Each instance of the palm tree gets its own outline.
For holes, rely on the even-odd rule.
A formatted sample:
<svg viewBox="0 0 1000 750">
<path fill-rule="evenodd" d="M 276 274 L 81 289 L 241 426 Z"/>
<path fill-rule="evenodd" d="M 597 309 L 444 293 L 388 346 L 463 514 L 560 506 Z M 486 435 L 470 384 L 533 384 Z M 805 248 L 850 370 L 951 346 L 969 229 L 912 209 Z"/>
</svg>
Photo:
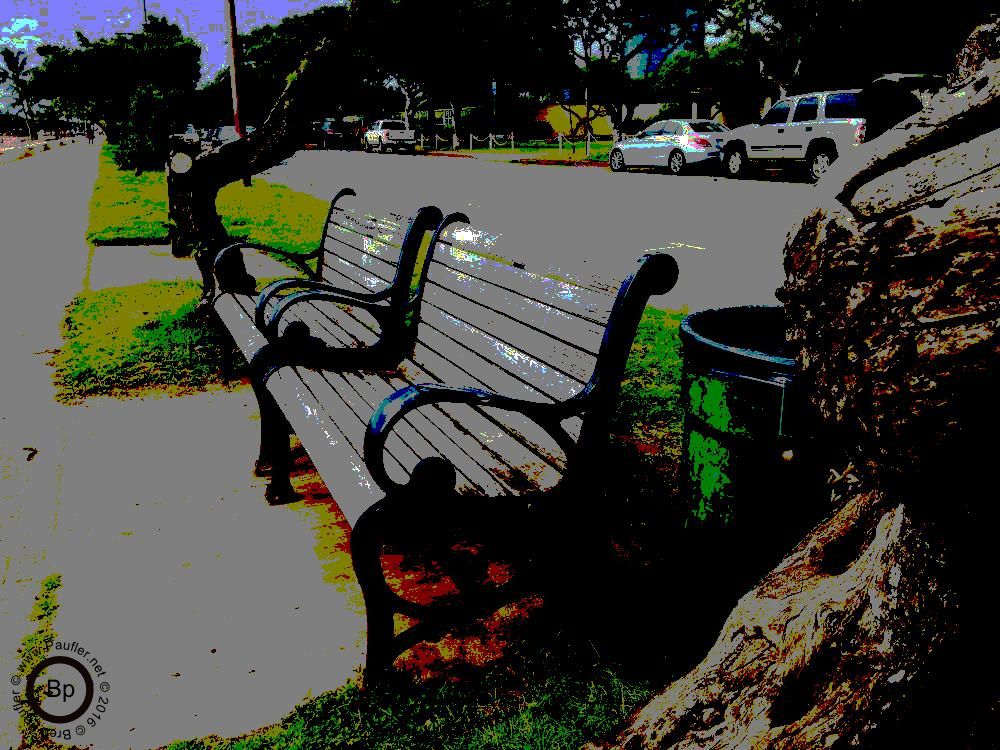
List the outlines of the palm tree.
<svg viewBox="0 0 1000 750">
<path fill-rule="evenodd" d="M 32 115 L 33 106 L 28 93 L 30 78 L 28 70 L 26 54 L 22 51 L 5 47 L 0 50 L 3 65 L 0 69 L 0 86 L 6 86 L 15 100 L 15 106 L 19 106 L 25 120 L 30 139 L 34 140 L 36 136 Z"/>
</svg>

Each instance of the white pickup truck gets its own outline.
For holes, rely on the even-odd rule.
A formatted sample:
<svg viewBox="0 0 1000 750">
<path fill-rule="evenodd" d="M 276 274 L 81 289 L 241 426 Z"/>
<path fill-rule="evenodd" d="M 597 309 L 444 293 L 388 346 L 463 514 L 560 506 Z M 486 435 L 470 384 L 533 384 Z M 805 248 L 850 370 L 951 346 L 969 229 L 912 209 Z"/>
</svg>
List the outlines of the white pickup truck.
<svg viewBox="0 0 1000 750">
<path fill-rule="evenodd" d="M 374 122 L 365 134 L 363 146 L 366 151 L 373 151 L 386 152 L 395 150 L 400 151 L 406 150 L 415 151 L 416 141 L 414 130 L 407 128 L 403 120 L 394 120 L 386 119 Z"/>
<path fill-rule="evenodd" d="M 808 93 L 782 99 L 772 106 L 759 123 L 736 128 L 727 133 L 723 148 L 723 163 L 726 174 L 732 177 L 739 177 L 751 163 L 771 162 L 782 165 L 804 165 L 813 181 L 818 180 L 836 159 L 865 140 L 866 120 L 861 110 L 860 90 L 837 91 Z"/>
</svg>

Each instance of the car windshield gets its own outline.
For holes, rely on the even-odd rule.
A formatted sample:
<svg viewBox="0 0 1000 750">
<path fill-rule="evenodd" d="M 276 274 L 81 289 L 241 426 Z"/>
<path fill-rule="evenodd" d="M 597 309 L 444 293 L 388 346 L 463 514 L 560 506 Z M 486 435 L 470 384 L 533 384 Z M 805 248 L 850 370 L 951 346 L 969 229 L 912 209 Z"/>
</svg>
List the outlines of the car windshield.
<svg viewBox="0 0 1000 750">
<path fill-rule="evenodd" d="M 642 133 L 642 135 L 649 135 L 658 134 L 662 132 L 670 130 L 670 125 L 668 121 L 660 121 L 654 123 L 646 128 Z"/>
<path fill-rule="evenodd" d="M 399 129 L 405 129 L 405 125 L 402 121 L 394 120 L 385 121 L 381 124 L 383 128 Z"/>
<path fill-rule="evenodd" d="M 704 122 L 693 122 L 688 124 L 694 132 L 701 133 L 724 132 L 726 131 L 726 127 L 720 123 L 708 121 Z"/>
</svg>

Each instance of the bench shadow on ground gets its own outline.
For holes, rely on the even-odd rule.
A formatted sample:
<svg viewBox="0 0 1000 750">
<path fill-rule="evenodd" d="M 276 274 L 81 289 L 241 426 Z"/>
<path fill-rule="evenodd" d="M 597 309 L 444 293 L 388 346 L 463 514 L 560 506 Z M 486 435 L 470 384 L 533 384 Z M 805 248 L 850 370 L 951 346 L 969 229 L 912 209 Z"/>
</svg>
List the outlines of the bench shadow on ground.
<svg viewBox="0 0 1000 750">
<path fill-rule="evenodd" d="M 650 680 L 655 684 L 678 676 L 701 660 L 737 600 L 790 550 L 804 526 L 777 526 L 767 519 L 741 528 L 686 528 L 677 507 L 675 469 L 668 469 L 655 478 L 660 489 L 653 497 L 613 498 L 606 487 L 596 496 L 529 521 L 505 515 L 495 506 L 485 512 L 449 507 L 442 512 L 422 509 L 406 515 L 396 536 L 389 532 L 381 561 L 388 585 L 396 594 L 419 604 L 440 603 L 466 590 L 513 585 L 518 594 L 486 619 L 457 625 L 438 641 L 418 643 L 396 659 L 393 672 L 417 682 L 476 679 L 482 668 L 513 662 L 526 643 L 559 659 L 578 653 L 589 653 L 627 679 Z M 288 507 L 316 516 L 317 557 L 322 561 L 343 560 L 351 529 L 300 444 L 295 440 L 292 482 L 302 499 Z M 534 568 L 523 589 L 518 588 L 532 544 L 545 543 L 546 572 L 540 578 Z M 341 564 L 327 569 L 328 583 L 355 574 Z M 397 613 L 394 632 L 400 633 L 417 621 Z M 628 481 L 615 492 L 635 490 L 635 484 Z M 414 524 L 422 524 L 421 533 L 414 533 Z"/>
</svg>

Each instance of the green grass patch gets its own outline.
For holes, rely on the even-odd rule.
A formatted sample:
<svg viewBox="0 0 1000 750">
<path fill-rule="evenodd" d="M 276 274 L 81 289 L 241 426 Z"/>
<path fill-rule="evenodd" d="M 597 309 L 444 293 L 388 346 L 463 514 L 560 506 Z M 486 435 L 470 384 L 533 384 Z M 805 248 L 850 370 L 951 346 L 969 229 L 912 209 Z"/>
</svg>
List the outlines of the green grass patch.
<svg viewBox="0 0 1000 750">
<path fill-rule="evenodd" d="M 623 379 L 619 414 L 621 434 L 634 440 L 651 444 L 649 452 L 673 461 L 680 456 L 679 434 L 682 417 L 680 406 L 680 388 L 682 361 L 679 336 L 679 328 L 686 311 L 664 310 L 648 307 L 642 316 Z"/>
<path fill-rule="evenodd" d="M 330 202 L 308 194 L 302 193 L 283 185 L 256 178 L 249 189 L 240 182 L 230 184 L 221 190 L 217 199 L 217 207 L 227 232 L 235 238 L 276 248 L 291 253 L 309 253 L 318 248 Z"/>
<path fill-rule="evenodd" d="M 487 158 L 492 160 L 505 161 L 527 157 L 545 160 L 568 161 L 607 161 L 612 146 L 611 142 L 597 141 L 592 143 L 589 157 L 584 144 L 580 143 L 574 147 L 565 142 L 562 149 L 547 143 L 535 146 L 531 145 L 524 146 L 518 145 L 516 149 L 504 148 L 489 149 L 481 148 L 476 148 L 472 150 L 460 149 L 453 153 L 473 155 L 478 158 Z"/>
<path fill-rule="evenodd" d="M 123 244 L 143 242 L 166 242 L 168 238 L 167 229 L 167 193 L 165 172 L 145 172 L 140 175 L 118 168 L 114 162 L 115 146 L 105 144 L 100 151 L 98 173 L 91 200 L 89 224 L 86 237 L 91 244 Z"/>
<path fill-rule="evenodd" d="M 16 673 L 23 686 L 19 701 L 26 701 L 26 677 L 51 653 L 56 637 L 54 622 L 59 607 L 57 593 L 63 584 L 60 574 L 51 574 L 42 581 L 39 594 L 35 598 L 35 603 L 28 619 L 38 623 L 37 627 L 23 639 L 18 650 L 20 659 Z M 19 713 L 19 729 L 22 739 L 21 747 L 38 749 L 59 747 L 48 735 L 48 730 L 34 711 L 24 707 Z M 41 701 L 44 684 L 36 684 L 36 697 Z"/>
<path fill-rule="evenodd" d="M 217 199 L 217 207 L 225 228 L 233 237 L 271 246 L 291 253 L 307 253 L 317 248 L 329 202 L 295 191 L 283 185 L 255 178 L 251 187 L 244 187 L 242 182 L 232 183 L 221 190 Z M 87 240 L 93 244 L 121 244 L 162 243 L 168 241 L 168 203 L 165 171 L 152 171 L 137 175 L 130 171 L 119 169 L 114 162 L 115 146 L 106 145 L 101 149 L 98 173 L 91 201 Z"/>
<path fill-rule="evenodd" d="M 577 748 L 585 742 L 605 736 L 619 726 L 638 703 L 650 696 L 650 684 L 621 680 L 608 665 L 593 665 L 593 652 L 575 657 L 536 651 L 501 666 L 488 667 L 459 682 L 442 682 L 375 688 L 362 693 L 355 682 L 296 707 L 280 724 L 234 739 L 209 738 L 175 742 L 168 750 L 327 750 L 331 748 L 363 748 L 369 750 L 554 750 Z"/>
<path fill-rule="evenodd" d="M 152 388 L 189 391 L 220 381 L 218 374 L 222 359 L 222 348 L 210 330 L 204 311 L 196 308 L 201 286 L 191 280 L 154 282 L 82 293 L 68 305 L 63 323 L 64 344 L 53 359 L 58 399 L 71 403 L 95 395 L 123 396 L 132 391 Z"/>
</svg>

